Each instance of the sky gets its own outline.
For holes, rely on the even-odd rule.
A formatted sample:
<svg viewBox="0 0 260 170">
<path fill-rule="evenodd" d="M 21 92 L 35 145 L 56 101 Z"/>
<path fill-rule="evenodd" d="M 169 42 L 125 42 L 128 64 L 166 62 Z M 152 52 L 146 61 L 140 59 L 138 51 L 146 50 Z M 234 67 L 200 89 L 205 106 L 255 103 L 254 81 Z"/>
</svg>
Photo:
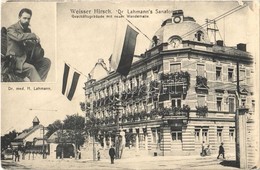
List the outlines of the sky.
<svg viewBox="0 0 260 170">
<path fill-rule="evenodd" d="M 206 18 L 212 19 L 239 5 L 237 1 L 217 1 L 211 2 L 207 1 L 178 1 L 158 2 L 152 2 L 90 2 L 58 3 L 55 9 L 55 4 L 51 3 L 22 3 L 3 4 L 2 9 L 2 25 L 7 26 L 17 21 L 17 13 L 22 6 L 30 7 L 33 11 L 33 16 L 31 22 L 31 29 L 41 36 L 42 43 L 47 55 L 52 57 L 53 65 L 46 83 L 2 83 L 1 91 L 1 133 L 3 134 L 13 130 L 20 131 L 31 126 L 33 118 L 37 116 L 42 124 L 46 126 L 58 119 L 63 120 L 68 115 L 77 113 L 83 116 L 84 114 L 80 109 L 79 102 L 84 101 L 84 83 L 88 79 L 85 77 L 92 69 L 99 58 L 103 58 L 108 68 L 108 59 L 113 51 L 116 32 L 117 19 L 113 18 L 100 19 L 94 18 L 90 19 L 86 18 L 72 18 L 71 9 L 91 10 L 96 9 L 111 9 L 112 15 L 116 15 L 116 10 L 121 10 L 126 14 L 128 10 L 153 10 L 158 9 L 162 10 L 167 9 L 171 10 L 178 9 L 182 9 L 185 16 L 192 16 L 200 25 L 204 24 Z M 222 36 L 225 37 L 225 44 L 228 46 L 236 46 L 237 43 L 247 43 L 249 51 L 258 56 L 255 44 L 259 42 L 251 37 L 256 37 L 256 25 L 249 7 L 247 7 L 217 22 L 218 27 Z M 142 33 L 152 38 L 155 32 L 159 29 L 161 24 L 165 19 L 170 18 L 171 14 L 154 14 L 149 14 L 149 18 L 142 19 L 138 18 L 128 18 L 132 23 L 142 31 L 137 37 L 137 42 L 135 52 L 136 56 L 142 54 L 149 48 L 150 42 Z M 70 73 L 72 73 L 74 67 L 83 74 L 80 77 L 76 92 L 72 101 L 68 101 L 66 97 L 61 94 L 62 77 L 65 62 L 72 66 Z M 15 88 L 17 87 L 48 87 L 52 90 L 8 90 L 8 88 Z M 105 73 L 102 69 L 96 69 L 94 73 L 94 77 L 99 78 Z M 120 19 L 119 22 L 126 22 L 126 19 Z M 12 13 L 8 12 L 11 8 Z"/>
</svg>

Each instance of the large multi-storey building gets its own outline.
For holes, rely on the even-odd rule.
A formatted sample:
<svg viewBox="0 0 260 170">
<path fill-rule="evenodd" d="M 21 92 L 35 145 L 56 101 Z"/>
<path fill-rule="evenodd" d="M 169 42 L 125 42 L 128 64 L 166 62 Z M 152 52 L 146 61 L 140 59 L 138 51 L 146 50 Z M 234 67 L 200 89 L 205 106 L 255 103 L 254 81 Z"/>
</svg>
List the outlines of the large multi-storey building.
<svg viewBox="0 0 260 170">
<path fill-rule="evenodd" d="M 85 92 L 87 109 L 86 112 L 86 119 L 87 123 L 91 122 L 100 127 L 99 138 L 103 146 L 108 145 L 113 141 L 117 130 L 120 130 L 120 134 L 123 142 L 126 146 L 133 146 L 139 150 L 143 150 L 152 153 L 156 152 L 161 155 L 201 153 L 201 145 L 203 141 L 211 146 L 212 152 L 217 152 L 219 144 L 223 141 L 228 151 L 235 151 L 235 112 L 238 105 L 238 90 L 241 101 L 239 107 L 248 107 L 252 112 L 255 104 L 252 95 L 252 77 L 253 71 L 252 62 L 253 58 L 246 50 L 246 45 L 241 43 L 237 44 L 237 47 L 228 47 L 224 45 L 223 41 L 219 40 L 213 43 L 210 40 L 206 29 L 197 24 L 193 17 L 185 17 L 183 13 L 180 9 L 179 11 L 174 11 L 172 17 L 164 21 L 153 37 L 153 42 L 148 50 L 140 56 L 141 59 L 133 63 L 129 75 L 125 78 L 115 72 L 111 72 L 105 77 L 99 80 L 89 79 L 85 84 Z M 120 109 L 115 109 L 115 105 L 120 105 Z"/>
</svg>

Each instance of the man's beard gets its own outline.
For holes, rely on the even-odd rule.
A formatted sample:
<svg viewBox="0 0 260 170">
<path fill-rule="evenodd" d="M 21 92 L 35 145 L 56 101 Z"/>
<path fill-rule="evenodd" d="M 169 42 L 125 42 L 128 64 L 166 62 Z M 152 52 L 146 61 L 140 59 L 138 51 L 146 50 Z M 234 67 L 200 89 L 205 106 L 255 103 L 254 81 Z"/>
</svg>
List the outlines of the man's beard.
<svg viewBox="0 0 260 170">
<path fill-rule="evenodd" d="M 21 24 L 24 28 L 28 28 L 29 27 L 29 23 L 21 23 Z"/>
</svg>

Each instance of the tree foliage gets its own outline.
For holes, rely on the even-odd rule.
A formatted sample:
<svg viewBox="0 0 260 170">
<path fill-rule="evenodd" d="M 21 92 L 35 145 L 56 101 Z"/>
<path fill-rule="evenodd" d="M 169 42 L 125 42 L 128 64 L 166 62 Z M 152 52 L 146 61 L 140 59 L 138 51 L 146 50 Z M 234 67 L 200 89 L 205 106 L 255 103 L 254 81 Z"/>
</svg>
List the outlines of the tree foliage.
<svg viewBox="0 0 260 170">
<path fill-rule="evenodd" d="M 85 140 L 85 118 L 76 114 L 72 115 L 67 115 L 67 116 L 63 122 L 64 122 L 63 128 L 67 130 L 68 134 L 68 139 L 73 141 L 77 144 L 76 145 L 82 146 L 84 144 Z"/>
<path fill-rule="evenodd" d="M 56 131 L 60 129 L 62 129 L 62 127 L 63 123 L 59 120 L 54 121 L 51 125 L 50 123 L 47 127 L 48 132 L 46 134 L 47 139 L 48 138 Z"/>
<path fill-rule="evenodd" d="M 1 149 L 5 149 L 9 147 L 7 146 L 10 146 L 12 141 L 16 138 L 17 134 L 18 133 L 14 130 L 10 132 L 9 133 L 4 135 L 5 136 L 1 136 Z"/>
<path fill-rule="evenodd" d="M 51 136 L 54 132 L 57 132 L 57 141 L 62 142 L 72 142 L 76 144 L 77 146 L 81 146 L 84 144 L 85 140 L 85 118 L 76 114 L 72 114 L 74 115 L 67 115 L 63 122 L 59 120 L 57 120 L 51 124 L 49 124 L 47 128 L 48 130 L 47 134 L 46 135 L 47 138 Z"/>
</svg>

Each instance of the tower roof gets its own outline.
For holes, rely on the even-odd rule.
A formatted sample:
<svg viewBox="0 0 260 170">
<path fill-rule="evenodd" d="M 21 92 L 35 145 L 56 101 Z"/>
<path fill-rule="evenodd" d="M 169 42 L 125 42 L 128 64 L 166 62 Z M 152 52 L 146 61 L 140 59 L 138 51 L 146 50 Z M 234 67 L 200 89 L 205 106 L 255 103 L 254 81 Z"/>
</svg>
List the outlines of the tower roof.
<svg viewBox="0 0 260 170">
<path fill-rule="evenodd" d="M 172 37 L 179 37 L 179 39 L 183 40 L 198 41 L 198 38 L 196 34 L 200 33 L 201 39 L 200 37 L 199 41 L 205 43 L 210 43 L 210 39 L 209 38 L 206 30 L 196 22 L 194 18 L 189 16 L 185 17 L 183 12 L 179 12 L 183 10 L 177 10 L 178 12 L 177 14 L 174 10 L 171 18 L 166 19 L 163 23 L 162 23 L 160 28 L 155 32 L 154 36 L 156 36 L 158 41 L 158 45 L 162 43 L 166 43 L 170 41 Z M 151 43 L 150 47 L 151 49 L 154 45 L 155 44 Z"/>
<path fill-rule="evenodd" d="M 33 118 L 33 123 L 40 123 L 40 122 L 37 116 L 35 116 L 34 120 Z"/>
</svg>

